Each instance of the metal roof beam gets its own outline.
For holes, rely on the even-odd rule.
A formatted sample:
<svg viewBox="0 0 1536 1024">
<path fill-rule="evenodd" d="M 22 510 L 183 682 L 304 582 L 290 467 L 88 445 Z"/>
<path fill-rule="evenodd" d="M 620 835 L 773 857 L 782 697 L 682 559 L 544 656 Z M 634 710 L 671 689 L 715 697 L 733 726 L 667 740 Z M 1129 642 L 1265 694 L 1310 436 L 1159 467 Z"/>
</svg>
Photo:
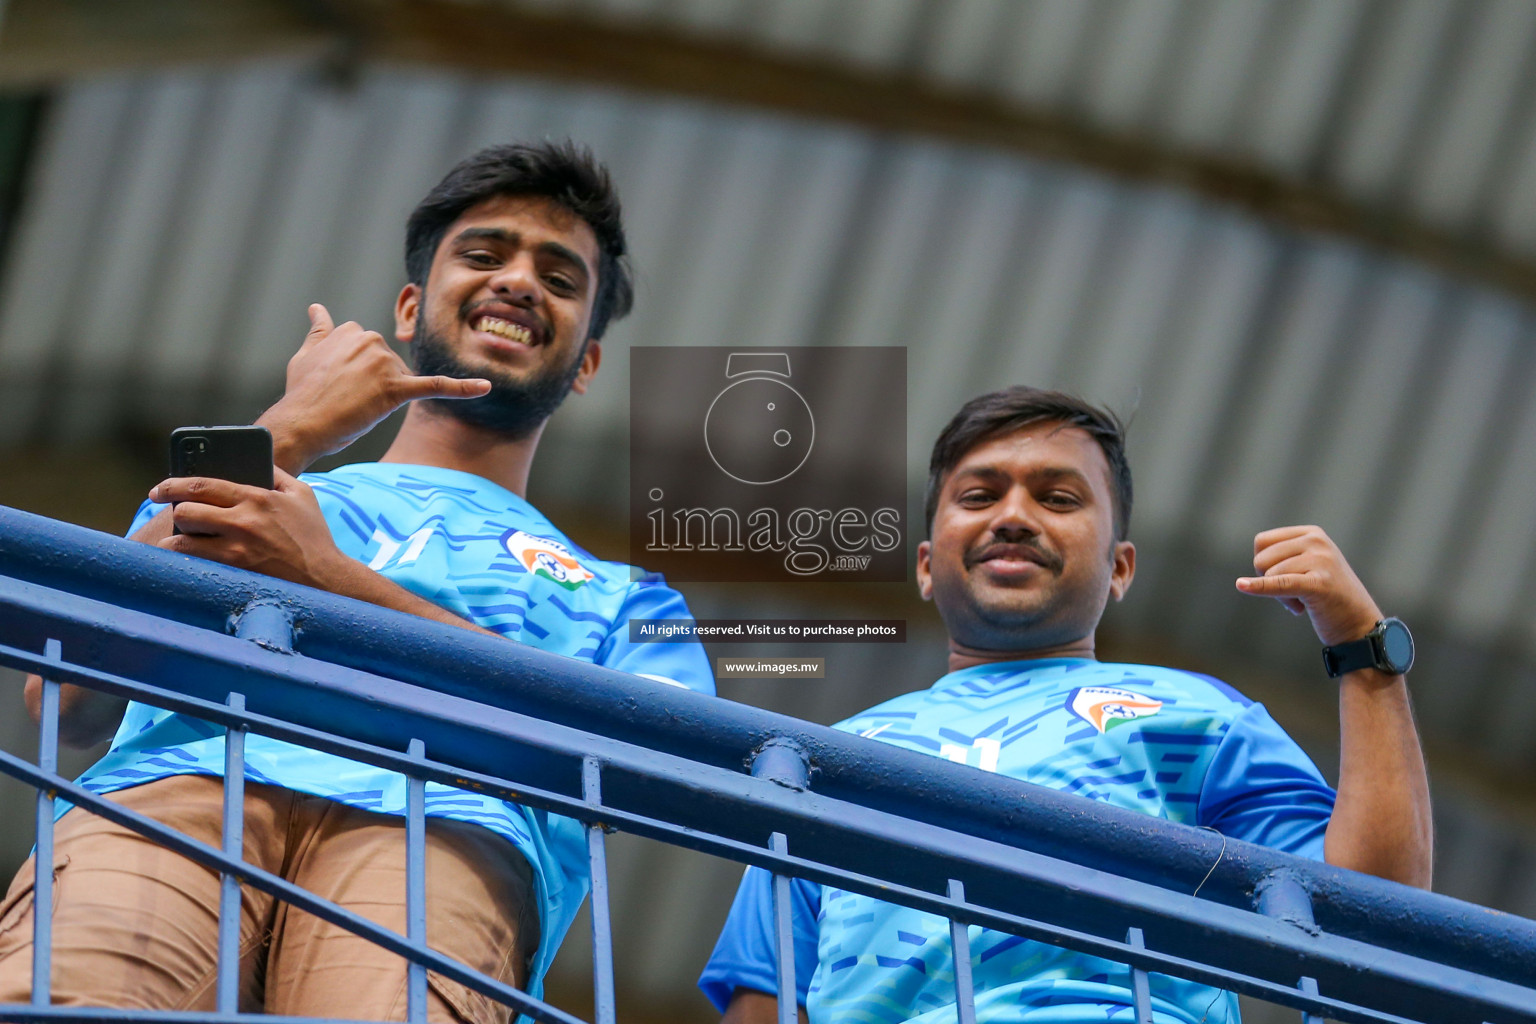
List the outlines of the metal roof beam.
<svg viewBox="0 0 1536 1024">
<path fill-rule="evenodd" d="M 309 5 L 287 0 L 123 0 L 0 0 L 7 3 L 0 39 L 0 90 L 30 90 L 90 75 L 117 70 L 158 67 L 285 54 L 324 54 L 334 43 L 334 30 Z"/>
</svg>

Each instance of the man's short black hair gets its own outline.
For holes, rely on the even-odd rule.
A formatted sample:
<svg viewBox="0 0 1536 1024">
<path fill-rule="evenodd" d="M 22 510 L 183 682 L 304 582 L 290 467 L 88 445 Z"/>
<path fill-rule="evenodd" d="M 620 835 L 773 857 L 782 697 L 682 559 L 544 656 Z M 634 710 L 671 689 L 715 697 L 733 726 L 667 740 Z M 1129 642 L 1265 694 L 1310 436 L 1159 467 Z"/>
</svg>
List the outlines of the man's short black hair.
<svg viewBox="0 0 1536 1024">
<path fill-rule="evenodd" d="M 448 227 L 467 210 L 481 202 L 501 196 L 535 196 L 549 198 L 585 221 L 595 234 L 599 249 L 598 280 L 588 335 L 600 339 L 610 321 L 626 316 L 633 305 L 633 290 L 619 200 L 610 175 L 586 148 L 567 141 L 555 143 L 497 145 L 483 149 L 456 165 L 413 210 L 407 222 L 405 260 L 408 279 L 424 289 L 435 253 Z"/>
<path fill-rule="evenodd" d="M 1018 385 L 971 399 L 958 411 L 936 440 L 931 457 L 925 504 L 926 528 L 930 534 L 944 480 L 965 455 L 981 443 L 1037 423 L 1054 422 L 1083 429 L 1100 445 L 1108 464 L 1113 491 L 1116 540 L 1124 540 L 1128 534 L 1133 496 L 1132 476 L 1125 452 L 1125 425 L 1117 414 L 1090 404 L 1070 394 Z"/>
</svg>

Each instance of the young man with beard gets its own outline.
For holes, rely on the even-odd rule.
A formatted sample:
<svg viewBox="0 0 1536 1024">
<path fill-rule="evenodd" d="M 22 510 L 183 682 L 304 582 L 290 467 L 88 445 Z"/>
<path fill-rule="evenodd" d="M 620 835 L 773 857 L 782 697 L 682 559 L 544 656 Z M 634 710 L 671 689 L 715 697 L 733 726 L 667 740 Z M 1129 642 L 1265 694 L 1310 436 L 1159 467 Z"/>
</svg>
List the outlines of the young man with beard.
<svg viewBox="0 0 1536 1024">
<path fill-rule="evenodd" d="M 1264 709 L 1217 680 L 1177 669 L 1097 662 L 1093 636 L 1109 599 L 1123 597 L 1134 576 L 1135 551 L 1127 537 L 1133 492 L 1121 425 L 1113 416 L 1064 394 L 1017 387 L 975 399 L 960 410 L 934 445 L 927 491 L 928 538 L 918 548 L 917 578 L 923 598 L 933 600 L 949 634 L 949 673 L 926 690 L 902 696 L 838 724 L 839 729 L 1264 845 L 1418 886 L 1430 882 L 1432 837 L 1427 782 L 1403 675 L 1412 659 L 1405 626 L 1383 615 L 1333 543 L 1316 527 L 1289 527 L 1260 533 L 1253 548 L 1257 575 L 1236 580 L 1242 593 L 1276 598 L 1297 614 L 1306 613 L 1330 656 L 1329 673 L 1340 677 L 1341 760 L 1337 795 Z M 953 959 L 947 920 L 799 879 L 792 886 L 795 963 L 802 1020 L 947 1023 L 955 1020 Z M 1125 965 L 973 927 L 972 968 L 978 1021 L 1048 1024 L 1132 1019 L 1130 981 Z M 700 985 L 731 1024 L 777 1020 L 770 874 L 750 868 Z M 1159 1024 L 1215 1024 L 1238 1019 L 1234 995 L 1156 974 L 1149 981 Z"/>
<path fill-rule="evenodd" d="M 406 248 L 408 282 L 397 299 L 395 332 L 414 352 L 415 375 L 375 333 L 350 322 L 335 328 L 323 306 L 310 307 L 311 329 L 288 368 L 286 394 L 259 420 L 274 433 L 277 484 L 271 491 L 197 477 L 160 482 L 134 523 L 134 538 L 712 694 L 708 662 L 699 645 L 635 645 L 626 637 L 630 617 L 689 617 L 682 597 L 655 578 L 633 580 L 629 566 L 601 562 L 572 543 L 523 497 L 543 424 L 568 393 L 583 394 L 600 363 L 602 333 L 632 305 L 619 205 L 606 171 L 572 146 L 492 147 L 455 167 L 409 217 Z M 219 877 L 93 815 L 76 811 L 59 820 L 53 988 L 55 1002 L 179 1010 L 213 1008 Z M 427 788 L 428 943 L 470 966 L 534 993 L 588 886 L 584 837 L 578 822 L 431 783 Z M 403 933 L 405 779 L 383 770 L 253 735 L 247 739 L 246 859 Z M 60 714 L 66 739 L 85 745 L 117 732 L 111 751 L 82 777 L 82 785 L 216 846 L 220 842 L 223 732 L 187 717 L 65 686 Z M 247 888 L 243 893 L 241 1005 L 275 1014 L 403 1020 L 406 963 L 353 935 Z M 0 907 L 0 1003 L 27 1000 L 30 976 L 30 863 Z M 382 461 L 297 478 L 314 459 L 345 447 L 406 401 L 414 403 Z M 432 1020 L 507 1021 L 509 1011 L 481 995 L 432 975 L 428 1012 Z"/>
</svg>

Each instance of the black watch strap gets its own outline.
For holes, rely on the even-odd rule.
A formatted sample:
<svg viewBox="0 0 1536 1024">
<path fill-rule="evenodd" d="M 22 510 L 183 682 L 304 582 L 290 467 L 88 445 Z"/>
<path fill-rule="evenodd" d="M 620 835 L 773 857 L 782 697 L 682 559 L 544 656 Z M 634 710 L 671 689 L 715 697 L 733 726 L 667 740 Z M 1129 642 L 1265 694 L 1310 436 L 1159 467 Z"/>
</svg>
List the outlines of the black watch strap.
<svg viewBox="0 0 1536 1024">
<path fill-rule="evenodd" d="M 1377 667 L 1376 652 L 1371 635 L 1357 640 L 1323 648 L 1322 653 L 1326 672 L 1330 678 L 1338 678 L 1355 670 Z"/>
<path fill-rule="evenodd" d="M 1330 678 L 1337 678 L 1359 669 L 1374 668 L 1391 675 L 1405 674 L 1413 666 L 1414 648 L 1411 633 L 1402 621 L 1394 617 L 1388 617 L 1381 620 L 1361 639 L 1323 648 L 1322 652 L 1325 669 Z"/>
</svg>

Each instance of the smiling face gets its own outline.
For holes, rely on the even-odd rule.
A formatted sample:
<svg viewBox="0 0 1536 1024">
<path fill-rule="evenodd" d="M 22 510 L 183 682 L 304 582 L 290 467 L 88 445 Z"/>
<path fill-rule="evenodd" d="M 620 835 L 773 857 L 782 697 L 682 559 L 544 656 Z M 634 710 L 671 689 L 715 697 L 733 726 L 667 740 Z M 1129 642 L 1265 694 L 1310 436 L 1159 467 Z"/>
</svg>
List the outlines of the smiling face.
<svg viewBox="0 0 1536 1024">
<path fill-rule="evenodd" d="M 582 394 L 601 360 L 600 344 L 588 340 L 600 252 L 594 233 L 583 219 L 548 198 L 533 196 L 499 196 L 474 205 L 448 226 L 437 249 L 424 287 L 406 284 L 396 303 L 396 337 L 412 346 L 417 373 L 490 378 L 493 392 L 481 399 L 438 402 L 442 411 L 497 432 L 520 438 L 536 430 L 571 389 Z"/>
<path fill-rule="evenodd" d="M 1091 637 L 1110 597 L 1121 598 L 1134 575 L 1134 549 L 1129 542 L 1115 540 L 1113 494 L 1108 463 L 1097 441 L 1083 429 L 1056 422 L 1039 422 L 977 444 L 958 461 L 940 490 L 930 539 L 919 545 L 917 575 L 922 597 L 934 600 L 954 643 L 969 650 L 1023 654 L 1063 647 Z"/>
</svg>

